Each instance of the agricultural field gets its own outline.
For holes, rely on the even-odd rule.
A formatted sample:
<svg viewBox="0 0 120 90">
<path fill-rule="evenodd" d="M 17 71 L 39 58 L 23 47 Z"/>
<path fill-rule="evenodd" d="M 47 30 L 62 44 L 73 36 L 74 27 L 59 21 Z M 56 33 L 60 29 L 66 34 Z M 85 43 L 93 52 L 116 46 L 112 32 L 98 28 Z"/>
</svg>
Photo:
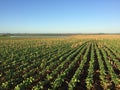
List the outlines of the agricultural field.
<svg viewBox="0 0 120 90">
<path fill-rule="evenodd" d="M 94 35 L 81 36 L 77 35 L 79 36 L 72 36 L 61 38 L 7 38 L 0 38 L 0 90 L 120 90 L 120 35 L 98 35 L 100 36 Z"/>
</svg>

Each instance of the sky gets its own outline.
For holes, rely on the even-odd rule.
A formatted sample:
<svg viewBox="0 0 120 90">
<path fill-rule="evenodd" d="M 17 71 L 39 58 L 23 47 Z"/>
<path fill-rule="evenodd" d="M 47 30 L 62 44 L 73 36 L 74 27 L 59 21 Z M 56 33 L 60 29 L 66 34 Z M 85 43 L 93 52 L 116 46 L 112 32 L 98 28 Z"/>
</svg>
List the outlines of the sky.
<svg viewBox="0 0 120 90">
<path fill-rule="evenodd" d="M 120 33 L 120 0 L 0 0 L 0 33 Z"/>
</svg>

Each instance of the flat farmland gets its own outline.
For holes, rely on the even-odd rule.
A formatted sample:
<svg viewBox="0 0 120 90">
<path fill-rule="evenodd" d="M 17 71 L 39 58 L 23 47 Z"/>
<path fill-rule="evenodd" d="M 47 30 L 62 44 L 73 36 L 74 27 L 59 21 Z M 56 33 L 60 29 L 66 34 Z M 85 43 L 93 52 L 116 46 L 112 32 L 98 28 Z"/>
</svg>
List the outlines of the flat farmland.
<svg viewBox="0 0 120 90">
<path fill-rule="evenodd" d="M 75 35 L 71 36 L 59 38 L 55 37 L 56 38 L 14 38 L 16 37 L 8 38 L 0 38 L 0 90 L 120 90 L 120 35 Z"/>
</svg>

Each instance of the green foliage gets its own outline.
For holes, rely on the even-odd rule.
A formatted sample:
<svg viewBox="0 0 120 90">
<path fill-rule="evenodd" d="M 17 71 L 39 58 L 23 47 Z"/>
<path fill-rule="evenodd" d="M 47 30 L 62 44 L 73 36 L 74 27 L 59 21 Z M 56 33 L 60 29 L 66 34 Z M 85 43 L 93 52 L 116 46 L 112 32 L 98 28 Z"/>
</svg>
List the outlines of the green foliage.
<svg viewBox="0 0 120 90">
<path fill-rule="evenodd" d="M 13 38 L 15 39 L 0 39 L 0 90 L 7 90 L 11 89 L 12 90 L 44 90 L 54 90 L 63 89 L 63 85 L 64 86 L 68 87 L 69 90 L 75 90 L 77 86 L 78 85 L 82 86 L 82 81 L 84 80 L 86 84 L 84 87 L 85 87 L 90 90 L 90 89 L 94 89 L 94 87 L 97 81 L 93 81 L 97 79 L 93 76 L 96 74 L 95 67 L 97 65 L 98 65 L 99 70 L 97 70 L 97 73 L 99 73 L 99 84 L 101 86 L 106 90 L 108 89 L 112 89 L 111 86 L 115 85 L 114 89 L 116 89 L 120 84 L 120 80 L 119 73 L 114 70 L 120 71 L 120 61 L 119 63 L 120 55 L 120 40 L 96 40 L 88 39 L 90 40 L 83 39 L 85 40 L 79 39 L 30 39 L 20 39 Z M 85 70 L 87 73 L 86 77 L 82 78 L 81 75 L 83 75 Z M 88 69 L 84 68 L 84 65 L 86 68 L 86 62 L 87 64 Z M 96 64 L 96 59 L 98 63 Z"/>
</svg>

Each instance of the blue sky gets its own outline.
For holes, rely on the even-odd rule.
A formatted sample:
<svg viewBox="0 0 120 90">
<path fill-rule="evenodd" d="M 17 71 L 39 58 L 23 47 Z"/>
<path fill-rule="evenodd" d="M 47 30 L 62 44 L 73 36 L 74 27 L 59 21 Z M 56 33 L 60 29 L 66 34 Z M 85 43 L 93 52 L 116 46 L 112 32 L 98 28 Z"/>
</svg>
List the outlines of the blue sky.
<svg viewBox="0 0 120 90">
<path fill-rule="evenodd" d="M 120 33 L 120 0 L 0 0 L 0 33 Z"/>
</svg>

